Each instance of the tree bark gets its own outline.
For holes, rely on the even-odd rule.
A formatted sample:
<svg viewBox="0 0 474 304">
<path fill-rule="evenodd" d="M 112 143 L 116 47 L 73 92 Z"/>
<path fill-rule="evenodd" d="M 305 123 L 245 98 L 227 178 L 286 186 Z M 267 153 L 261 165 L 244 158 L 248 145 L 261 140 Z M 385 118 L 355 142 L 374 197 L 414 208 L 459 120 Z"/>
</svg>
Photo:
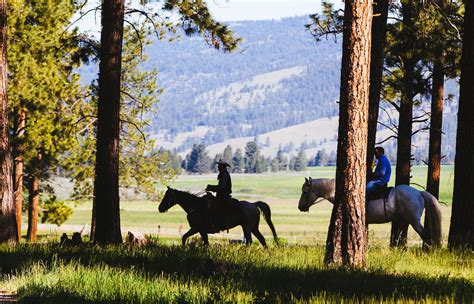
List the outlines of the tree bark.
<svg viewBox="0 0 474 304">
<path fill-rule="evenodd" d="M 12 173 L 12 162 L 9 138 L 9 131 L 7 98 L 7 7 L 7 0 L 0 0 L 0 243 L 9 242 L 18 243 L 18 236 L 16 218 L 16 210 L 13 197 L 14 193 Z"/>
<path fill-rule="evenodd" d="M 367 173 L 372 172 L 372 165 L 374 156 L 376 141 L 376 135 L 379 112 L 380 95 L 381 91 L 384 62 L 384 49 L 386 41 L 388 10 L 388 0 L 378 0 L 374 2 L 373 15 L 372 31 L 371 35 L 372 39 L 370 73 L 369 113 L 368 129 L 367 158 Z"/>
<path fill-rule="evenodd" d="M 464 30 L 460 84 L 460 91 L 458 115 L 457 140 L 456 147 L 453 202 L 448 244 L 450 249 L 463 248 L 474 250 L 474 199 L 472 193 L 474 186 L 474 79 L 474 2 L 465 0 Z"/>
<path fill-rule="evenodd" d="M 29 185 L 29 198 L 28 221 L 27 240 L 30 242 L 35 242 L 37 239 L 37 224 L 38 220 L 39 198 L 39 179 L 42 157 L 41 152 L 38 152 L 37 157 L 35 161 L 35 167 L 33 171 Z"/>
<path fill-rule="evenodd" d="M 21 150 L 19 147 L 21 144 L 21 140 L 25 131 L 26 119 L 26 111 L 22 110 L 16 110 L 17 114 L 15 118 L 14 124 L 15 136 L 16 140 L 13 148 L 15 165 L 14 172 L 14 197 L 16 212 L 16 217 L 18 234 L 18 238 L 21 239 L 22 227 L 21 228 L 22 220 L 23 196 L 23 186 L 24 168 L 24 164 Z"/>
<path fill-rule="evenodd" d="M 371 27 L 373 10 L 372 9 L 372 1 L 345 1 L 345 8 L 343 42 L 343 51 L 341 75 L 340 103 L 339 120 L 335 200 L 328 233 L 325 261 L 330 265 L 347 265 L 353 267 L 366 267 L 366 247 L 367 241 L 365 221 L 365 196 L 367 137 L 370 67 Z"/>
<path fill-rule="evenodd" d="M 35 242 L 37 239 L 37 224 L 38 218 L 39 196 L 39 177 L 38 173 L 34 173 L 31 177 L 31 180 L 29 184 L 29 196 L 28 217 L 28 221 L 27 240 L 30 242 Z"/>
<path fill-rule="evenodd" d="M 94 241 L 100 244 L 121 243 L 122 239 L 120 227 L 119 192 L 119 142 L 120 120 L 120 96 L 121 62 L 124 14 L 124 0 L 104 0 L 102 4 L 102 16 L 101 47 L 99 71 L 99 84 L 98 117 L 96 161 L 94 186 L 95 196 L 95 228 Z"/>
<path fill-rule="evenodd" d="M 413 110 L 413 99 L 415 95 L 414 83 L 414 79 L 416 59 L 414 54 L 415 50 L 415 44 L 414 22 L 416 6 L 411 1 L 402 1 L 403 26 L 404 34 L 404 40 L 402 43 L 400 60 L 401 67 L 403 74 L 402 81 L 402 87 L 400 100 L 399 119 L 397 139 L 397 155 L 396 178 L 396 185 L 404 184 L 409 186 L 410 182 L 411 156 L 411 149 Z"/>
<path fill-rule="evenodd" d="M 427 186 L 427 190 L 438 199 L 439 197 L 439 188 L 441 165 L 441 150 L 442 130 L 443 112 L 444 90 L 444 67 L 442 58 L 442 54 L 438 54 L 437 58 L 434 62 L 433 72 L 432 89 L 431 116 L 429 146 L 428 167 Z"/>
<path fill-rule="evenodd" d="M 414 80 L 416 60 L 414 53 L 415 51 L 415 44 L 416 38 L 414 32 L 414 21 L 417 8 L 415 3 L 411 1 L 402 1 L 403 26 L 405 33 L 405 38 L 402 45 L 403 50 L 400 59 L 403 73 L 402 82 L 402 90 L 400 100 L 398 129 L 397 140 L 397 152 L 396 175 L 395 185 L 409 185 L 411 176 L 411 155 L 413 114 L 413 99 L 415 95 Z M 407 242 L 407 235 L 408 225 L 403 219 L 399 218 L 392 221 L 391 238 L 391 246 L 405 246 Z"/>
</svg>

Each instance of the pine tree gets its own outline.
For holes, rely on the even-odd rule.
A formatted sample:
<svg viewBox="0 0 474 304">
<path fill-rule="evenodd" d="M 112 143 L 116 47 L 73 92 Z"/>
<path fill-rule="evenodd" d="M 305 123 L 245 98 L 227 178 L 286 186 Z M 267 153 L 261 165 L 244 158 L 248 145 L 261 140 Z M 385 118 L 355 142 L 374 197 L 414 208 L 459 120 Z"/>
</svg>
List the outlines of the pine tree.
<svg viewBox="0 0 474 304">
<path fill-rule="evenodd" d="M 116 243 L 121 242 L 120 220 L 119 173 L 120 106 L 120 90 L 122 51 L 122 44 L 124 21 L 124 0 L 111 0 L 102 2 L 102 18 L 101 43 L 99 71 L 98 110 L 95 177 L 94 182 L 93 224 L 95 228 L 93 237 L 94 241 L 101 244 Z M 164 4 L 164 10 L 178 10 L 185 32 L 190 35 L 199 32 L 215 49 L 222 48 L 226 51 L 230 51 L 236 48 L 239 39 L 235 39 L 226 26 L 213 20 L 205 2 L 201 1 L 173 0 L 167 0 Z M 147 15 L 146 20 L 150 20 L 159 14 Z M 157 27 L 156 21 L 152 21 L 153 27 Z M 137 13 L 145 13 L 138 10 Z"/>
<path fill-rule="evenodd" d="M 233 158 L 232 148 L 229 144 L 224 150 L 223 152 L 222 159 L 230 164 L 232 163 L 232 156 Z"/>
<path fill-rule="evenodd" d="M 458 120 L 455 167 L 454 187 L 451 219 L 448 242 L 449 248 L 453 249 L 462 248 L 474 250 L 474 206 L 471 193 L 474 188 L 474 180 L 473 176 L 474 164 L 474 57 L 474 3 L 471 1 L 464 1 L 465 8 L 463 42 L 461 64 L 460 91 L 459 101 Z"/>
<path fill-rule="evenodd" d="M 432 70 L 431 77 L 431 107 L 429 131 L 429 142 L 428 171 L 426 189 L 438 199 L 439 193 L 439 180 L 441 172 L 441 146 L 443 118 L 444 88 L 444 78 L 455 78 L 459 76 L 459 68 L 458 64 L 459 60 L 461 47 L 460 42 L 457 38 L 457 32 L 452 27 L 462 28 L 462 24 L 458 24 L 461 19 L 459 17 L 460 4 L 450 1 L 438 0 L 427 2 L 420 16 L 420 23 L 419 30 L 417 34 L 418 38 L 426 40 L 425 56 L 426 65 Z"/>
<path fill-rule="evenodd" d="M 9 136 L 8 108 L 7 99 L 7 10 L 7 0 L 1 0 L 0 5 L 0 73 L 1 77 L 0 84 L 0 126 L 1 130 L 0 137 L 0 222 L 0 243 L 9 242 L 17 243 L 18 238 L 15 207 L 13 195 L 13 191 L 12 169 L 11 165 L 12 161 L 10 149 Z"/>
<path fill-rule="evenodd" d="M 286 157 L 281 149 L 279 149 L 277 153 L 276 159 L 277 157 L 279 164 L 279 171 L 286 171 L 288 167 L 288 161 L 287 157 Z"/>
<path fill-rule="evenodd" d="M 239 147 L 234 154 L 232 158 L 232 172 L 237 173 L 242 173 L 244 172 L 245 164 L 244 157 L 241 149 Z"/>
<path fill-rule="evenodd" d="M 337 165 L 336 174 L 336 194 L 328 233 L 325 260 L 327 264 L 338 265 L 344 264 L 353 267 L 364 267 L 366 263 L 365 256 L 367 243 L 365 221 L 365 190 L 367 135 L 368 109 L 369 97 L 370 51 L 372 12 L 372 1 L 346 1 L 345 6 L 343 40 L 343 55 L 342 59 L 339 121 Z"/>
<path fill-rule="evenodd" d="M 10 108 L 13 118 L 13 138 L 12 143 L 15 160 L 15 182 L 17 218 L 21 219 L 23 177 L 28 176 L 29 203 L 28 238 L 31 242 L 36 240 L 36 230 L 39 204 L 40 178 L 47 178 L 48 171 L 60 165 L 65 152 L 75 148 L 74 129 L 82 103 L 80 92 L 79 77 L 74 70 L 82 53 L 75 30 L 65 30 L 76 8 L 70 1 L 35 3 L 19 0 L 13 1 L 10 8 L 12 17 L 8 23 L 11 32 L 9 58 L 11 75 L 9 85 L 11 100 Z M 17 229 L 21 235 L 20 221 Z"/>
<path fill-rule="evenodd" d="M 181 160 L 175 152 L 162 149 L 156 150 L 155 143 L 146 131 L 151 122 L 149 113 L 154 113 L 158 102 L 158 97 L 162 90 L 156 86 L 157 69 L 149 70 L 143 69 L 144 63 L 148 61 L 148 56 L 142 53 L 141 47 L 149 45 L 151 41 L 148 37 L 150 33 L 143 25 L 134 23 L 134 27 L 129 26 L 124 29 L 124 37 L 121 92 L 122 107 L 120 115 L 122 123 L 120 147 L 120 174 L 119 179 L 120 187 L 132 188 L 137 192 L 144 193 L 149 199 L 156 200 L 163 194 L 155 184 L 168 185 L 175 176 L 181 172 Z M 68 154 L 66 165 L 69 176 L 74 182 L 73 198 L 77 201 L 89 200 L 93 194 L 93 184 L 95 155 L 93 154 L 96 134 L 97 88 L 94 82 L 89 88 L 88 95 L 92 97 L 82 106 L 81 118 L 77 125 L 80 131 L 75 137 L 78 141 L 79 148 Z"/>
<path fill-rule="evenodd" d="M 268 170 L 266 158 L 258 152 L 256 157 L 256 161 L 254 169 L 253 168 L 254 173 L 264 173 Z"/>
<path fill-rule="evenodd" d="M 315 157 L 314 164 L 316 166 L 326 166 L 328 163 L 328 156 L 325 149 L 321 149 L 323 150 L 318 150 L 318 151 Z"/>
<path fill-rule="evenodd" d="M 204 144 L 194 144 L 187 163 L 187 171 L 191 173 L 196 173 L 200 174 L 209 172 L 211 169 L 211 160 L 208 155 Z"/>
<path fill-rule="evenodd" d="M 253 141 L 251 141 L 246 144 L 245 151 L 244 161 L 245 165 L 245 173 L 256 173 L 256 167 L 258 156 L 258 148 L 257 144 Z"/>
<path fill-rule="evenodd" d="M 95 167 L 93 217 L 94 233 L 92 237 L 94 241 L 100 244 L 121 243 L 122 239 L 120 227 L 119 194 L 119 155 L 120 109 L 121 72 L 122 54 L 122 45 L 124 21 L 124 0 L 102 1 L 101 34 L 98 90 L 97 133 Z"/>
<path fill-rule="evenodd" d="M 293 170 L 298 171 L 302 171 L 306 170 L 307 166 L 307 160 L 305 154 L 303 150 L 300 150 L 300 151 L 295 158 L 293 169 Z"/>
<path fill-rule="evenodd" d="M 367 157 L 366 165 L 368 173 L 372 171 L 372 161 L 374 157 L 376 140 L 376 134 L 378 122 L 380 99 L 381 95 L 382 79 L 384 67 L 384 49 L 386 44 L 387 24 L 389 5 L 389 0 L 374 0 L 373 12 L 372 35 L 370 75 L 369 115 L 368 128 Z"/>
<path fill-rule="evenodd" d="M 280 168 L 280 163 L 278 158 L 276 157 L 272 159 L 271 164 L 271 171 L 274 172 L 278 172 Z"/>
</svg>

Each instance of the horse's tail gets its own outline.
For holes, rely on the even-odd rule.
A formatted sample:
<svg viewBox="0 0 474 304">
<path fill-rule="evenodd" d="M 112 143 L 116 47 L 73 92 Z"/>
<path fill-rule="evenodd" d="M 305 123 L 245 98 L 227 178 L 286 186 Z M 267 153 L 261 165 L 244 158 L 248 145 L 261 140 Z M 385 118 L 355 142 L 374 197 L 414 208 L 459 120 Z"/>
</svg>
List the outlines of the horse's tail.
<svg viewBox="0 0 474 304">
<path fill-rule="evenodd" d="M 260 201 L 258 201 L 254 203 L 261 211 L 263 214 L 265 220 L 269 226 L 271 230 L 275 241 L 278 242 L 278 237 L 274 226 L 271 219 L 271 211 L 269 206 L 267 203 Z"/>
<path fill-rule="evenodd" d="M 426 239 L 430 242 L 425 245 L 439 247 L 441 246 L 442 231 L 441 224 L 441 212 L 438 201 L 431 193 L 425 191 L 421 191 L 421 195 L 422 195 L 425 201 L 425 218 L 424 227 L 427 234 Z"/>
</svg>

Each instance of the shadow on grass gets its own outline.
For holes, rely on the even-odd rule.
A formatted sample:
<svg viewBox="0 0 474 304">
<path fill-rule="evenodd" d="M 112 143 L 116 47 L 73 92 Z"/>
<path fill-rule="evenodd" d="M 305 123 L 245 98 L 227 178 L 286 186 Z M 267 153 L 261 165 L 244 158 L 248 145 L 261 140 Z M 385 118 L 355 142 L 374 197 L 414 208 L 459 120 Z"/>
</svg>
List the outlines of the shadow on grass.
<svg viewBox="0 0 474 304">
<path fill-rule="evenodd" d="M 215 257 L 210 250 L 203 248 L 152 245 L 145 249 L 121 247 L 96 247 L 87 245 L 79 248 L 64 248 L 55 244 L 46 246 L 36 245 L 21 245 L 14 248 L 0 247 L 0 271 L 6 274 L 15 272 L 33 263 L 40 261 L 47 265 L 54 260 L 73 261 L 85 266 L 102 264 L 123 269 L 139 269 L 147 276 L 158 276 L 162 274 L 173 274 L 184 278 L 209 279 L 234 285 L 236 289 L 243 291 L 252 291 L 261 301 L 272 301 L 307 300 L 316 295 L 325 295 L 358 300 L 373 299 L 383 300 L 390 299 L 420 300 L 430 298 L 443 300 L 448 298 L 457 302 L 470 302 L 474 297 L 474 284 L 467 279 L 444 276 L 430 277 L 410 273 L 400 274 L 387 273 L 382 270 L 367 270 L 315 268 L 308 267 L 299 269 L 282 266 L 255 265 L 250 262 L 234 263 L 219 256 Z M 63 291 L 51 291 L 41 290 L 36 293 L 29 292 L 29 297 L 21 299 L 27 302 L 34 302 L 39 299 L 50 302 L 64 301 L 84 303 L 88 301 Z"/>
</svg>

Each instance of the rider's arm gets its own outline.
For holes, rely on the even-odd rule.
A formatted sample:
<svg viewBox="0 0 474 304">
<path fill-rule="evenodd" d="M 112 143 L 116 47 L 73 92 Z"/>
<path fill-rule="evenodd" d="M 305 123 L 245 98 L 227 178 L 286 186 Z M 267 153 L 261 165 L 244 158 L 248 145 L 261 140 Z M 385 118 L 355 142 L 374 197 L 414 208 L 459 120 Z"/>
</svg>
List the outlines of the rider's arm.
<svg viewBox="0 0 474 304">
<path fill-rule="evenodd" d="M 206 190 L 207 191 L 217 192 L 219 188 L 219 186 L 217 185 L 207 185 Z"/>
<path fill-rule="evenodd" d="M 390 165 L 386 161 L 381 159 L 378 164 L 375 172 L 376 178 L 381 178 L 385 176 L 387 172 L 387 166 Z"/>
</svg>

